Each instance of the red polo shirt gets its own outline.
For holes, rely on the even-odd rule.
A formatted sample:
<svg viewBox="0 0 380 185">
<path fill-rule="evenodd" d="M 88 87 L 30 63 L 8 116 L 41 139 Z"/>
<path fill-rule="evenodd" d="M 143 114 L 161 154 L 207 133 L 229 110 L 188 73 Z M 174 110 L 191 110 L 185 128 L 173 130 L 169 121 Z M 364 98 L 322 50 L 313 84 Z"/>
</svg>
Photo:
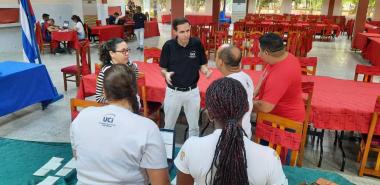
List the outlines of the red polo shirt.
<svg viewBox="0 0 380 185">
<path fill-rule="evenodd" d="M 299 60 L 292 54 L 288 53 L 288 56 L 284 60 L 277 63 L 273 65 L 267 65 L 265 69 L 262 77 L 263 81 L 258 96 L 258 100 L 265 101 L 275 105 L 275 106 L 271 113 L 279 116 L 291 119 L 296 121 L 303 122 L 305 115 L 305 110 L 304 103 L 302 98 L 301 79 L 301 70 Z"/>
</svg>

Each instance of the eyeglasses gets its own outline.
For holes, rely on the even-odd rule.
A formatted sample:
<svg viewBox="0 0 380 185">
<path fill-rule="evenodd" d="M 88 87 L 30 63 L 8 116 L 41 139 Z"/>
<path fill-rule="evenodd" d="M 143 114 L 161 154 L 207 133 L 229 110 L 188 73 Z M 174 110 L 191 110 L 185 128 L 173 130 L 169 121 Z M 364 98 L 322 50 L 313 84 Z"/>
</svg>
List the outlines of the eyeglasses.
<svg viewBox="0 0 380 185">
<path fill-rule="evenodd" d="M 129 48 L 125 49 L 119 51 L 115 51 L 115 52 L 119 52 L 125 55 L 125 54 L 129 53 L 131 49 Z"/>
</svg>

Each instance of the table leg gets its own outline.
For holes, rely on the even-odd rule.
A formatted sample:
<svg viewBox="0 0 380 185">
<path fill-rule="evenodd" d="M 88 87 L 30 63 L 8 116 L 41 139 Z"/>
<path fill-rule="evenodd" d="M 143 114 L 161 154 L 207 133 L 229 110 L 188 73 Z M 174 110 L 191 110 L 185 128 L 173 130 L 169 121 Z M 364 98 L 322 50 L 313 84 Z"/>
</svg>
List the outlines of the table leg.
<svg viewBox="0 0 380 185">
<path fill-rule="evenodd" d="M 339 139 L 339 147 L 342 153 L 342 163 L 340 171 L 344 172 L 345 162 L 345 154 L 342 144 L 343 137 L 344 135 L 344 131 L 341 131 L 341 133 Z"/>
</svg>

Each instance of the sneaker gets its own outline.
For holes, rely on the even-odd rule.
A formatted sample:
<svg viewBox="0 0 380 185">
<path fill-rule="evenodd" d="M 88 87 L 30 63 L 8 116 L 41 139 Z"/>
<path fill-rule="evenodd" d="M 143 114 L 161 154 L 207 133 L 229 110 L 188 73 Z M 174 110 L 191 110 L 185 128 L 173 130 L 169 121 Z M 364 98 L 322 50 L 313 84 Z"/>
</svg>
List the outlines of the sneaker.
<svg viewBox="0 0 380 185">
<path fill-rule="evenodd" d="M 140 48 L 141 51 L 145 50 L 143 49 L 145 48 Z"/>
<path fill-rule="evenodd" d="M 138 47 L 137 46 L 137 50 L 140 50 L 142 48 Z"/>
</svg>

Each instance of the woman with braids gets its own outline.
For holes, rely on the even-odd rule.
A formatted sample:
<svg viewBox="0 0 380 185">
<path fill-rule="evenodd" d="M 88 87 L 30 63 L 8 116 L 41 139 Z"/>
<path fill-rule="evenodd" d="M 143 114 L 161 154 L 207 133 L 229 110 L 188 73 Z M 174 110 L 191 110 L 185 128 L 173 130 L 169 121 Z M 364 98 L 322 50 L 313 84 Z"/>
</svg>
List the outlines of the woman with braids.
<svg viewBox="0 0 380 185">
<path fill-rule="evenodd" d="M 175 164 L 177 168 L 177 185 L 193 185 L 195 181 L 197 185 L 288 185 L 287 180 L 283 172 L 280 159 L 274 150 L 268 147 L 257 144 L 247 138 L 241 126 L 243 116 L 249 108 L 246 91 L 239 81 L 227 77 L 214 81 L 208 88 L 206 94 L 206 107 L 209 113 L 210 119 L 214 121 L 216 130 L 210 135 L 203 137 L 193 137 L 188 139 L 182 147 L 178 155 L 175 160 Z"/>
<path fill-rule="evenodd" d="M 107 101 L 104 95 L 103 94 L 103 80 L 105 71 L 106 71 L 114 64 L 124 64 L 132 68 L 137 79 L 138 70 L 136 65 L 129 61 L 129 53 L 130 49 L 129 49 L 127 44 L 123 39 L 119 38 L 114 38 L 102 44 L 99 51 L 99 58 L 102 63 L 102 68 L 97 78 L 96 88 L 96 92 L 95 97 L 96 97 L 96 101 L 100 103 L 107 103 Z M 138 99 L 139 101 L 139 99 L 138 95 L 136 95 Z"/>
<path fill-rule="evenodd" d="M 124 184 L 145 185 L 149 184 L 156 185 L 169 185 L 169 180 L 165 147 L 158 128 L 154 122 L 137 114 L 139 110 L 136 96 L 136 80 L 130 67 L 120 64 L 115 64 L 106 71 L 104 75 L 104 90 L 105 94 L 110 104 L 102 107 L 90 107 L 82 110 L 75 120 L 72 122 L 70 131 L 73 154 L 76 161 L 78 184 L 95 184 L 114 185 Z"/>
</svg>

